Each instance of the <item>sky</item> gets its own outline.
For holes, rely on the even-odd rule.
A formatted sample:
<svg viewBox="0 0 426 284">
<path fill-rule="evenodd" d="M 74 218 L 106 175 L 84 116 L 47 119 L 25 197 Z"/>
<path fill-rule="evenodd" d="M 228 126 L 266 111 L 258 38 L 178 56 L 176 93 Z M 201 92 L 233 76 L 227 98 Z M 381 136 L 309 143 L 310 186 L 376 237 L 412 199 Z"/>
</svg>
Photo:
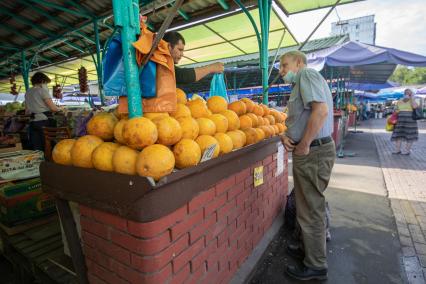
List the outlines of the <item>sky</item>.
<svg viewBox="0 0 426 284">
<path fill-rule="evenodd" d="M 426 0 L 367 0 L 360 2 L 338 6 L 336 11 L 332 12 L 312 37 L 311 39 L 315 39 L 329 36 L 331 31 L 331 23 L 339 20 L 337 13 L 342 20 L 375 14 L 376 30 L 376 45 L 381 46 L 394 48 L 419 54 L 426 55 Z M 292 15 L 286 19 L 286 23 L 299 42 L 303 42 L 321 20 L 330 8 L 320 10 Z"/>
</svg>

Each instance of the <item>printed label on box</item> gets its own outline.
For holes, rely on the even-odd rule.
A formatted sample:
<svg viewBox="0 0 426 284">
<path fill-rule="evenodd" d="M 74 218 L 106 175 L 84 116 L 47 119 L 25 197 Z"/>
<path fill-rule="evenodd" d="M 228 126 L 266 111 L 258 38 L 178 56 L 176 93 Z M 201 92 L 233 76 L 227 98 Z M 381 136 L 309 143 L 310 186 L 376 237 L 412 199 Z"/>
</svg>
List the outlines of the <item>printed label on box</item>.
<svg viewBox="0 0 426 284">
<path fill-rule="evenodd" d="M 202 162 L 204 162 L 210 160 L 213 156 L 216 148 L 216 144 L 214 144 L 210 146 L 204 151 L 201 161 Z"/>
</svg>

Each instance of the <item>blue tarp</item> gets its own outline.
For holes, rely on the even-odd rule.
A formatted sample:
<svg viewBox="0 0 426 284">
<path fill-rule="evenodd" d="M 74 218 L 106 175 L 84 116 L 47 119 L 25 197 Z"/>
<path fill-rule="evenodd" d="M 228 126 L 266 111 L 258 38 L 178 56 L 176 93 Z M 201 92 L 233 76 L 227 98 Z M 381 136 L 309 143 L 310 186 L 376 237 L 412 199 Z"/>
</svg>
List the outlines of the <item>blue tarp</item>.
<svg viewBox="0 0 426 284">
<path fill-rule="evenodd" d="M 422 67 L 426 67 L 426 57 L 424 56 L 395 49 L 365 44 L 358 42 L 350 41 L 329 48 L 314 52 L 308 54 L 308 66 L 317 70 L 322 70 L 325 65 L 336 67 L 354 66 L 376 64 L 380 63 L 397 64 L 409 66 Z"/>
<path fill-rule="evenodd" d="M 394 82 L 387 81 L 387 82 L 382 84 L 362 83 L 347 82 L 346 84 L 346 88 L 354 90 L 365 91 L 378 91 L 382 89 L 399 86 L 400 85 Z"/>
</svg>

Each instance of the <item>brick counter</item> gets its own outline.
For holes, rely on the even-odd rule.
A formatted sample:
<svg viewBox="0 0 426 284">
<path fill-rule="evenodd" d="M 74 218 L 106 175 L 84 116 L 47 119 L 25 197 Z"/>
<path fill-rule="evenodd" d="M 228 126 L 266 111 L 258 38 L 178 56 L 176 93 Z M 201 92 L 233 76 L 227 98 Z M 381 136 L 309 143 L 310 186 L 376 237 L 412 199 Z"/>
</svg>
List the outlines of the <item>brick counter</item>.
<svg viewBox="0 0 426 284">
<path fill-rule="evenodd" d="M 287 196 L 288 180 L 287 169 L 280 175 L 275 177 L 276 167 L 276 153 L 233 175 L 220 181 L 206 191 L 200 193 L 186 204 L 172 213 L 155 221 L 143 223 L 131 221 L 118 216 L 80 205 L 83 250 L 85 254 L 89 280 L 94 283 L 227 283 L 250 254 L 282 210 Z M 264 184 L 255 188 L 253 184 L 253 168 L 264 165 Z"/>
</svg>

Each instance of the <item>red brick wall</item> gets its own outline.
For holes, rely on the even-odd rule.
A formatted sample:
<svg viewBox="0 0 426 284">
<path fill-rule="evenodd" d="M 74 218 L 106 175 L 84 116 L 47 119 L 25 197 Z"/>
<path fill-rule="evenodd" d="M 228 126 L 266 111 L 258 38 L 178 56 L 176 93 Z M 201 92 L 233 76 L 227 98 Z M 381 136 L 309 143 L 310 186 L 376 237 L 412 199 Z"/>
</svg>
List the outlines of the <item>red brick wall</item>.
<svg viewBox="0 0 426 284">
<path fill-rule="evenodd" d="M 211 188 L 201 193 L 185 205 L 171 214 L 149 223 L 139 223 L 80 205 L 83 250 L 84 250 L 90 283 L 156 283 L 227 283 L 250 254 L 284 206 L 288 188 L 288 178 L 287 165 L 284 173 L 276 177 L 276 153 L 244 170 L 219 182 Z M 253 184 L 253 168 L 264 165 L 264 184 L 255 188 Z"/>
</svg>

